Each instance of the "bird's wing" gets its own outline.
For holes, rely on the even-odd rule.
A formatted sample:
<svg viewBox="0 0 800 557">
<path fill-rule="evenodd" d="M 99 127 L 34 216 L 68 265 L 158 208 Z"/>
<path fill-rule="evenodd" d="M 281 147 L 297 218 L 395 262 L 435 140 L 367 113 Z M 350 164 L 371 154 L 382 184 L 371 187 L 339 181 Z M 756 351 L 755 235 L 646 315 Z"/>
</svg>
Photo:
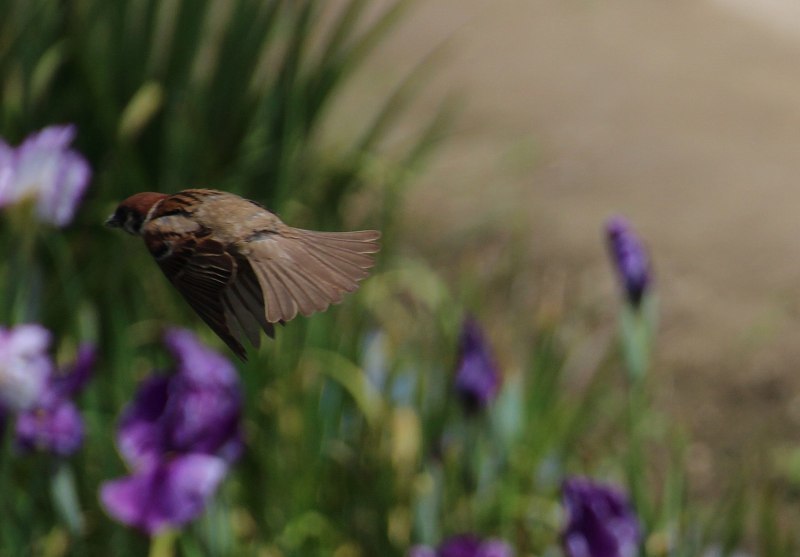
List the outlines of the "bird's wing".
<svg viewBox="0 0 800 557">
<path fill-rule="evenodd" d="M 262 328 L 270 336 L 274 335 L 273 325 L 264 319 L 263 302 L 259 288 L 249 288 L 246 280 L 236 280 L 242 270 L 246 271 L 248 266 L 245 261 L 244 269 L 239 268 L 241 261 L 221 243 L 209 235 L 177 232 L 173 229 L 170 233 L 152 230 L 144 233 L 145 243 L 161 269 L 195 311 L 241 359 L 246 360 L 246 354 L 240 340 L 245 334 L 256 347 L 261 343 L 259 333 Z"/>
<path fill-rule="evenodd" d="M 380 233 L 376 231 L 336 232 L 314 232 L 282 226 L 277 230 L 268 230 L 254 233 L 240 251 L 250 265 L 243 265 L 236 281 L 237 287 L 251 293 L 258 289 L 262 294 L 267 322 L 272 323 L 288 321 L 299 313 L 305 316 L 324 310 L 330 305 L 340 302 L 345 293 L 356 290 L 359 281 L 367 276 L 369 270 L 374 264 L 374 254 L 378 252 Z"/>
</svg>

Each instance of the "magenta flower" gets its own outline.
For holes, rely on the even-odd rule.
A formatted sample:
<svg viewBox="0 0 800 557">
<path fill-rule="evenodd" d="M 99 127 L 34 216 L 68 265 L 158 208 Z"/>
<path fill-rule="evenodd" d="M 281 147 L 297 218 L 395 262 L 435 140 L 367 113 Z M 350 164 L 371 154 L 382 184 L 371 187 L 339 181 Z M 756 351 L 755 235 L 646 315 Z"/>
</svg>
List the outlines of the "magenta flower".
<svg viewBox="0 0 800 557">
<path fill-rule="evenodd" d="M 637 555 L 641 538 L 641 532 L 639 522 L 625 494 L 620 489 L 596 483 L 588 479 L 575 477 L 565 481 L 562 487 L 562 494 L 567 516 L 567 524 L 561 538 L 567 557 L 633 557 Z"/>
<path fill-rule="evenodd" d="M 18 413 L 15 428 L 16 446 L 24 452 L 38 450 L 52 453 L 59 456 L 69 456 L 80 448 L 84 435 L 83 421 L 76 406 L 70 399 L 85 386 L 90 376 L 96 360 L 96 352 L 92 345 L 84 345 L 79 348 L 76 360 L 70 367 L 56 374 L 51 374 L 33 407 Z"/>
<path fill-rule="evenodd" d="M 639 306 L 652 281 L 650 261 L 643 244 L 637 236 L 628 222 L 623 217 L 614 217 L 607 222 L 606 228 L 607 238 L 610 254 L 624 292 L 630 303 L 635 307 Z"/>
<path fill-rule="evenodd" d="M 121 453 L 132 472 L 130 476 L 105 483 L 101 489 L 100 498 L 108 513 L 121 522 L 139 528 L 152 535 L 166 528 L 181 526 L 200 515 L 233 461 L 242 453 L 242 438 L 240 421 L 242 398 L 236 373 L 229 361 L 199 342 L 194 335 L 184 330 L 172 329 L 165 336 L 165 343 L 177 361 L 176 369 L 171 375 L 152 377 L 141 385 L 132 402 L 123 414 L 118 427 L 117 443 Z"/>
<path fill-rule="evenodd" d="M 489 347 L 476 321 L 468 317 L 463 322 L 460 340 L 458 364 L 455 375 L 455 390 L 458 396 L 467 412 L 472 413 L 482 410 L 495 398 L 499 389 L 500 381 L 500 375 Z"/>
<path fill-rule="evenodd" d="M 36 212 L 40 220 L 61 227 L 70 223 L 89 183 L 91 170 L 86 160 L 77 152 L 69 148 L 76 133 L 74 125 L 48 127 L 29 136 L 15 149 L 0 140 L 0 208 L 29 199 L 35 201 Z"/>
<path fill-rule="evenodd" d="M 514 557 L 514 551 L 506 542 L 496 539 L 483 540 L 471 534 L 463 534 L 446 539 L 437 549 L 420 545 L 412 547 L 406 557 Z"/>
</svg>

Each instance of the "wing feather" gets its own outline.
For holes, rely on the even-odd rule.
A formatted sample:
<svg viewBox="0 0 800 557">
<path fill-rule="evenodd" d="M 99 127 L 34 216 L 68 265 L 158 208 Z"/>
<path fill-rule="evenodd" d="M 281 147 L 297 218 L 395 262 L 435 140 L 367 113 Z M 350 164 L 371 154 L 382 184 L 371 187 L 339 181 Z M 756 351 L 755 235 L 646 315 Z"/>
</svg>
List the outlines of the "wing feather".
<svg viewBox="0 0 800 557">
<path fill-rule="evenodd" d="M 266 303 L 265 312 L 268 322 L 288 321 L 300 313 L 306 316 L 325 309 L 332 304 L 339 303 L 346 292 L 354 291 L 358 286 L 358 282 L 367 276 L 369 270 L 374 264 L 374 254 L 379 250 L 378 239 L 380 235 L 377 231 L 365 231 L 340 233 L 308 231 L 287 227 L 285 231 L 268 235 L 247 244 L 247 258 L 257 278 Z"/>
<path fill-rule="evenodd" d="M 246 359 L 245 350 L 232 329 L 232 314 L 236 313 L 226 302 L 223 293 L 236 274 L 236 261 L 224 248 L 221 244 L 207 237 L 198 239 L 194 235 L 186 234 L 158 235 L 145 233 L 144 237 L 146 245 L 166 276 L 200 317 L 240 358 Z M 242 330 L 247 330 L 246 326 L 241 326 Z"/>
</svg>

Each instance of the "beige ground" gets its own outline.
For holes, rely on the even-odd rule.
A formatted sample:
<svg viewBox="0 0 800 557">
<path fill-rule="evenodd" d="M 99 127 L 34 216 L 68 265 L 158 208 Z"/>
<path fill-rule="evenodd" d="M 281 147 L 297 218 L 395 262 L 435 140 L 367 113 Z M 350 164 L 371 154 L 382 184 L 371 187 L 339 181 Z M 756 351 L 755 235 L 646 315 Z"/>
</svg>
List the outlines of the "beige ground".
<svg viewBox="0 0 800 557">
<path fill-rule="evenodd" d="M 488 222 L 489 231 L 522 226 L 532 266 L 568 273 L 572 306 L 593 315 L 609 316 L 614 293 L 600 234 L 603 221 L 613 213 L 627 214 L 648 242 L 656 263 L 663 315 L 658 364 L 663 403 L 719 455 L 773 443 L 788 444 L 800 439 L 800 39 L 800 21 L 770 15 L 753 11 L 740 0 L 423 0 L 371 71 L 376 82 L 394 77 L 447 37 L 450 42 L 431 98 L 449 87 L 463 93 L 465 104 L 457 130 L 409 197 L 406 232 L 410 243 L 435 254 L 438 245 L 450 250 L 470 227 Z M 763 5 L 777 10 L 782 2 L 771 0 Z"/>
</svg>

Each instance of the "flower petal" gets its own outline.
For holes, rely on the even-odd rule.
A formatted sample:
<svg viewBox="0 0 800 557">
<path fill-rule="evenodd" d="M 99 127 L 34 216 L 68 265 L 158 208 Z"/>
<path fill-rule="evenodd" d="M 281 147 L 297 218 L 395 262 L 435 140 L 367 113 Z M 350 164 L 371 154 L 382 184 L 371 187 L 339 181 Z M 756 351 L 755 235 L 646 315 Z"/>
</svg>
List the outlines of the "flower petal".
<svg viewBox="0 0 800 557">
<path fill-rule="evenodd" d="M 194 383 L 198 385 L 204 385 L 208 384 L 230 386 L 234 387 L 238 385 L 238 376 L 232 364 L 220 354 L 206 346 L 192 333 L 184 329 L 173 328 L 166 331 L 164 338 L 165 343 L 178 362 L 178 371 L 186 376 Z"/>
<path fill-rule="evenodd" d="M 200 515 L 224 476 L 227 468 L 224 460 L 212 456 L 192 454 L 176 458 L 170 461 L 160 463 L 146 470 L 121 479 L 108 482 L 101 487 L 100 499 L 107 512 L 117 520 L 125 524 L 139 528 L 152 535 L 164 529 L 179 527 Z"/>
<path fill-rule="evenodd" d="M 596 483 L 588 479 L 575 477 L 566 480 L 562 488 L 564 503 L 568 517 L 568 522 L 562 537 L 565 551 L 568 557 L 633 557 L 637 554 L 641 535 L 639 522 L 625 494 L 616 488 Z"/>
<path fill-rule="evenodd" d="M 61 370 L 53 378 L 51 383 L 53 390 L 63 397 L 73 396 L 83 388 L 90 378 L 97 359 L 97 352 L 95 346 L 91 344 L 85 343 L 78 347 L 76 357 L 72 364 Z"/>
<path fill-rule="evenodd" d="M 514 557 L 514 552 L 510 545 L 504 541 L 497 539 L 490 539 L 483 542 L 477 554 L 477 557 Z"/>
<path fill-rule="evenodd" d="M 15 171 L 15 158 L 13 149 L 0 139 L 0 208 L 12 203 L 15 201 L 12 197 L 12 193 L 11 189 L 13 184 L 13 179 Z"/>
<path fill-rule="evenodd" d="M 437 557 L 437 553 L 435 549 L 429 546 L 421 545 L 417 545 L 410 548 L 407 554 L 407 557 Z"/>
<path fill-rule="evenodd" d="M 195 452 L 216 454 L 229 443 L 240 445 L 239 427 L 241 412 L 241 396 L 238 390 L 226 386 L 206 385 L 197 385 L 183 375 L 177 373 L 173 382 L 164 418 L 169 424 L 169 445 L 171 450 L 182 452 Z M 234 447 L 227 447 L 226 451 L 234 451 L 230 456 L 237 457 L 239 451 Z"/>
<path fill-rule="evenodd" d="M 200 342 L 194 334 L 182 329 L 170 329 L 165 335 L 165 342 L 177 360 L 177 369 L 170 387 L 169 400 L 165 409 L 165 421 L 168 433 L 168 443 L 171 450 L 179 452 L 198 452 L 219 455 L 231 460 L 238 457 L 242 449 L 240 423 L 242 400 L 238 375 L 229 361 Z"/>
<path fill-rule="evenodd" d="M 71 222 L 89 183 L 91 176 L 91 170 L 85 159 L 74 151 L 68 151 L 61 154 L 56 171 L 56 179 L 40 190 L 38 198 L 37 211 L 41 219 L 61 227 L 65 226 Z"/>
<path fill-rule="evenodd" d="M 125 410 L 118 426 L 117 443 L 121 454 L 131 468 L 137 469 L 149 466 L 156 462 L 167 449 L 165 424 L 162 418 L 168 401 L 170 378 L 156 375 L 141 384 L 133 400 Z"/>
<path fill-rule="evenodd" d="M 52 362 L 46 351 L 50 343 L 50 333 L 42 326 L 35 324 L 19 325 L 11 330 L 0 330 L 0 403 L 12 411 L 20 411 L 32 408 L 44 396 L 52 371 Z"/>
<path fill-rule="evenodd" d="M 46 407 L 38 408 L 20 413 L 17 418 L 15 430 L 17 446 L 24 451 L 32 451 L 36 450 L 45 451 L 61 456 L 69 456 L 79 449 L 83 440 L 84 433 L 83 422 L 77 409 L 71 401 L 65 399 L 61 399 Z"/>
<path fill-rule="evenodd" d="M 75 151 L 68 148 L 75 136 L 75 125 L 49 126 L 31 135 L 16 149 L 0 148 L 0 206 L 18 202 L 27 198 L 36 199 L 37 213 L 40 219 L 58 226 L 64 226 L 70 222 L 90 180 L 91 170 L 85 159 Z"/>
<path fill-rule="evenodd" d="M 38 324 L 23 324 L 15 327 L 7 332 L 7 340 L 15 352 L 21 354 L 36 354 L 45 352 L 49 348 L 52 337 L 51 333 L 44 327 Z"/>
<path fill-rule="evenodd" d="M 459 361 L 455 377 L 455 390 L 466 410 L 472 412 L 482 410 L 494 399 L 499 389 L 500 376 L 489 347 L 480 328 L 475 320 L 468 317 L 463 323 L 461 332 Z"/>
<path fill-rule="evenodd" d="M 469 534 L 465 534 L 450 538 L 442 543 L 439 549 L 439 557 L 477 557 L 481 544 L 480 539 L 473 535 Z"/>
<path fill-rule="evenodd" d="M 614 217 L 607 222 L 606 227 L 607 240 L 611 257 L 622 287 L 630 303 L 635 307 L 639 305 L 652 280 L 649 258 L 643 244 L 628 222 L 623 217 Z"/>
</svg>

